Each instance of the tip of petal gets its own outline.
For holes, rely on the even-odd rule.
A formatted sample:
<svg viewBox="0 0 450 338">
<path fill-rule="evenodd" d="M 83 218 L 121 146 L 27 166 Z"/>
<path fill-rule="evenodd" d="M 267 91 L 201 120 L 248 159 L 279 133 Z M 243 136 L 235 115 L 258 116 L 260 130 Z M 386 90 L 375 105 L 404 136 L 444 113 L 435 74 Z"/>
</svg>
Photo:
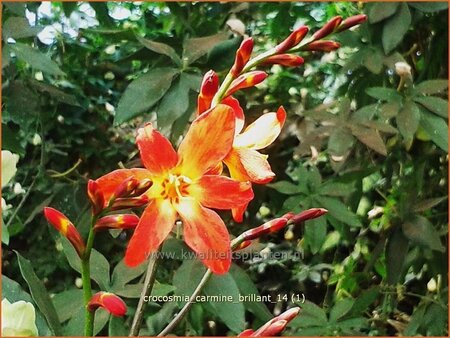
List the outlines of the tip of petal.
<svg viewBox="0 0 450 338">
<path fill-rule="evenodd" d="M 276 113 L 277 115 L 277 119 L 279 122 L 281 128 L 284 124 L 286 119 L 287 114 L 286 111 L 283 106 L 280 106 L 277 111 Z"/>
</svg>

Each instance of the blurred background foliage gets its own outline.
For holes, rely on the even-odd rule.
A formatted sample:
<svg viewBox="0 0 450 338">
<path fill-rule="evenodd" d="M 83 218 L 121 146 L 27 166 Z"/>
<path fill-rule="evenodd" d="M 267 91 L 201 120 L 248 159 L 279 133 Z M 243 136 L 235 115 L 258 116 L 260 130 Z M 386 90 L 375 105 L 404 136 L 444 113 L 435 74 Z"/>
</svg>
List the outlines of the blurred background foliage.
<svg viewBox="0 0 450 338">
<path fill-rule="evenodd" d="M 229 276 L 213 279 L 204 293 L 271 295 L 276 302 L 212 303 L 196 304 L 175 333 L 182 335 L 233 335 L 248 327 L 257 327 L 296 301 L 303 309 L 284 334 L 295 335 L 448 335 L 448 208 L 448 137 L 447 130 L 448 18 L 447 3 L 392 3 L 300 2 L 268 3 L 48 2 L 2 3 L 2 34 L 2 148 L 20 156 L 14 178 L 2 189 L 2 243 L 3 298 L 31 300 L 29 292 L 38 308 L 39 334 L 80 335 L 83 322 L 79 275 L 67 265 L 76 266 L 71 249 L 42 218 L 42 207 L 49 205 L 63 211 L 86 235 L 89 212 L 85 191 L 87 181 L 121 166 L 132 167 L 139 164 L 134 139 L 135 127 L 152 120 L 176 144 L 193 117 L 201 76 L 211 68 L 224 77 L 244 34 L 253 36 L 259 52 L 281 41 L 296 26 L 307 24 L 313 32 L 335 15 L 349 16 L 365 12 L 369 20 L 358 28 L 335 36 L 343 48 L 327 54 L 304 53 L 305 65 L 292 70 L 273 65 L 266 83 L 238 95 L 249 121 L 283 104 L 289 115 L 281 137 L 266 151 L 277 178 L 267 186 L 255 186 L 256 195 L 243 224 L 233 224 L 228 214 L 223 214 L 233 235 L 288 211 L 296 212 L 311 207 L 324 207 L 330 211 L 325 217 L 265 238 L 248 248 L 253 258 L 236 260 Z M 139 295 L 145 267 L 129 270 L 121 262 L 129 233 L 99 234 L 93 259 L 95 285 L 123 296 L 131 309 L 125 319 L 111 318 L 99 310 L 96 318 L 96 333 L 126 336 Z M 203 268 L 194 261 L 167 260 L 158 268 L 156 294 L 190 294 Z M 178 303 L 149 303 L 143 334 L 155 335 L 179 308 Z M 171 238 L 163 250 L 179 253 L 184 244 Z M 285 253 L 282 259 L 264 259 L 277 252 Z M 297 298 L 304 293 L 305 304 Z"/>
</svg>

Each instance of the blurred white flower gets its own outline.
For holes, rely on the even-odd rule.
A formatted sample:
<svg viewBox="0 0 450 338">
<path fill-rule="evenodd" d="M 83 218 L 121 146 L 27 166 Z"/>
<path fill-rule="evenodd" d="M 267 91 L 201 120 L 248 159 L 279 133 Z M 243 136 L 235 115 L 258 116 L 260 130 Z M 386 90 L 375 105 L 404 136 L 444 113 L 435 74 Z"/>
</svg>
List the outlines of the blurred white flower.
<svg viewBox="0 0 450 338">
<path fill-rule="evenodd" d="M 23 189 L 20 183 L 16 182 L 14 185 L 13 190 L 16 195 L 25 193 L 26 192 L 25 189 Z"/>
<path fill-rule="evenodd" d="M 408 64 L 404 62 L 399 62 L 395 63 L 395 71 L 400 77 L 406 76 L 410 77 L 411 75 L 411 66 Z"/>
<path fill-rule="evenodd" d="M 32 144 L 36 146 L 41 144 L 42 142 L 42 140 L 39 134 L 35 133 L 32 140 Z"/>
<path fill-rule="evenodd" d="M 2 300 L 2 311 L 1 315 L 2 329 L 2 336 L 38 336 L 38 331 L 35 323 L 36 317 L 34 307 L 30 302 L 20 301 L 11 304 L 6 298 Z"/>
<path fill-rule="evenodd" d="M 1 161 L 1 168 L 2 166 L 1 175 L 2 187 L 3 187 L 9 183 L 9 182 L 14 176 L 17 170 L 17 169 L 16 165 L 19 160 L 19 155 L 11 153 L 11 152 L 6 150 L 2 150 Z"/>
</svg>

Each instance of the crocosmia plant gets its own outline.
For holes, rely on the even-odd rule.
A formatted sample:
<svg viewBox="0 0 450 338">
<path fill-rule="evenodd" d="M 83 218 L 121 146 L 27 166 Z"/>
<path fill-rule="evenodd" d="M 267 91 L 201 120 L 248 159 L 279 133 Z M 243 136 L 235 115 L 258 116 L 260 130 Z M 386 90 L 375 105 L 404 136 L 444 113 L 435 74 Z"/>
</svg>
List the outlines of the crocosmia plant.
<svg viewBox="0 0 450 338">
<path fill-rule="evenodd" d="M 165 317 L 156 334 L 170 335 L 191 311 L 200 311 L 196 304 L 200 296 L 206 297 L 234 272 L 241 271 L 245 279 L 250 278 L 234 264 L 235 255 L 245 253 L 260 245 L 260 239 L 287 229 L 291 232 L 300 227 L 304 222 L 326 214 L 327 210 L 319 207 L 267 218 L 257 227 L 250 226 L 244 222 L 253 209 L 248 208 L 261 186 L 277 180 L 276 171 L 271 168 L 270 158 L 264 153 L 278 138 L 288 117 L 292 112 L 286 111 L 281 101 L 273 111 L 261 109 L 256 103 L 251 110 L 259 110 L 258 116 L 249 116 L 239 98 L 249 92 L 256 92 L 268 79 L 274 66 L 280 69 L 305 66 L 305 55 L 335 51 L 341 46 L 332 36 L 366 21 L 366 15 L 356 15 L 348 18 L 336 17 L 311 34 L 306 26 L 296 28 L 278 44 L 264 49 L 251 37 L 245 37 L 235 52 L 234 61 L 228 72 L 208 71 L 203 77 L 198 92 L 196 109 L 182 137 L 175 139 L 167 138 L 155 122 L 136 121 L 137 126 L 129 137 L 135 139 L 135 155 L 131 164 L 117 168 L 104 168 L 104 176 L 87 178 L 86 195 L 90 204 L 89 216 L 75 222 L 59 210 L 50 202 L 43 208 L 43 215 L 64 240 L 65 250 L 72 252 L 69 262 L 80 274 L 79 286 L 84 291 L 71 295 L 79 298 L 84 315 L 81 319 L 85 336 L 94 336 L 96 326 L 110 314 L 110 331 L 118 326 L 130 328 L 130 332 L 120 332 L 133 336 L 148 333 L 143 326 L 143 317 L 148 301 L 160 295 L 171 297 L 174 286 L 157 282 L 161 267 L 170 275 L 174 273 L 166 258 L 175 242 L 183 256 L 187 253 L 195 266 L 190 274 L 180 275 L 178 271 L 173 278 L 185 278 L 187 284 L 195 280 L 196 286 L 179 296 L 177 311 L 164 307 L 171 302 L 154 301 L 161 309 L 155 316 Z M 116 247 L 123 259 L 117 266 L 111 281 L 104 282 L 99 276 L 97 237 L 110 235 L 101 233 L 110 232 L 114 242 L 119 232 L 124 245 Z M 233 333 L 242 336 L 272 336 L 280 334 L 290 321 L 297 317 L 301 319 L 302 310 L 294 304 L 254 327 Z M 6 303 L 3 331 L 7 335 L 16 332 L 32 335 L 37 334 L 34 324 L 34 313 L 29 305 L 24 313 L 29 315 L 21 325 L 12 325 L 12 308 L 18 305 Z M 156 50 L 162 46 L 155 42 L 149 47 Z M 174 58 L 170 49 L 162 51 Z M 132 280 L 136 280 L 134 285 L 125 285 Z M 216 302 L 213 307 L 220 307 L 222 303 Z M 136 305 L 132 298 L 140 299 Z"/>
</svg>

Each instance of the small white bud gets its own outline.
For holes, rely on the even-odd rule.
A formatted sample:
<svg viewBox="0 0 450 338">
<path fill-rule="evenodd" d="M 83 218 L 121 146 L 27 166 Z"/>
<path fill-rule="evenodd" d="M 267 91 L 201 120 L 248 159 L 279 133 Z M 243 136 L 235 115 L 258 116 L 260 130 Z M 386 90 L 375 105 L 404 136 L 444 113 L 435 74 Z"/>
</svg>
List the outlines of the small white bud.
<svg viewBox="0 0 450 338">
<path fill-rule="evenodd" d="M 40 145 L 42 142 L 42 140 L 39 134 L 35 133 L 32 140 L 32 144 L 36 146 Z"/>
<path fill-rule="evenodd" d="M 411 77 L 411 66 L 408 64 L 404 62 L 399 62 L 395 63 L 395 71 L 398 75 L 402 77 L 406 76 Z"/>
</svg>

